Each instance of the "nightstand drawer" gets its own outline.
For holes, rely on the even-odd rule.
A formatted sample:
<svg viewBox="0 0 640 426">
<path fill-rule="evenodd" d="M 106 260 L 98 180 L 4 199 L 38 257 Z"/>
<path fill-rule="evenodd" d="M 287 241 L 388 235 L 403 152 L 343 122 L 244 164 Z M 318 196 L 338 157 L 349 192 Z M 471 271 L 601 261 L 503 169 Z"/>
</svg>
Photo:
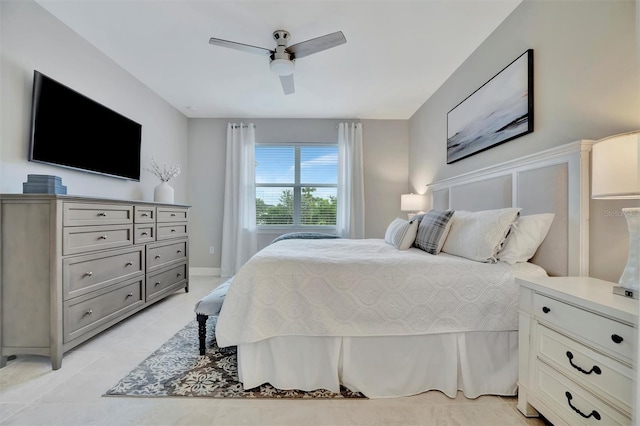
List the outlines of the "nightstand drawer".
<svg viewBox="0 0 640 426">
<path fill-rule="evenodd" d="M 626 361 L 630 363 L 635 354 L 636 331 L 633 327 L 562 302 L 536 293 L 534 297 L 534 315 L 542 322 L 567 331 L 577 339 L 586 340 L 611 353 L 622 357 Z"/>
<path fill-rule="evenodd" d="M 63 255 L 78 254 L 93 251 L 128 246 L 133 244 L 133 225 L 114 225 L 111 226 L 64 227 L 63 231 Z"/>
<path fill-rule="evenodd" d="M 539 360 L 536 360 L 536 371 L 538 394 L 544 402 L 548 405 L 570 425 L 576 425 L 580 424 L 587 425 L 630 425 L 632 420 L 600 400 L 590 393 Z"/>
<path fill-rule="evenodd" d="M 145 272 L 143 247 L 132 249 L 116 250 L 94 254 L 67 258 L 63 260 L 63 299 L 66 300 L 83 295 L 126 279 L 141 275 Z"/>
<path fill-rule="evenodd" d="M 79 226 L 102 225 L 124 224 L 133 223 L 133 205 L 111 204 L 77 203 L 72 202 L 64 202 L 63 223 L 64 226 Z"/>
<path fill-rule="evenodd" d="M 542 325 L 537 325 L 537 334 L 538 357 L 546 363 L 561 371 L 576 382 L 590 389 L 604 399 L 626 411 L 631 412 L 633 391 L 633 372 L 632 368 L 599 353 Z"/>
</svg>

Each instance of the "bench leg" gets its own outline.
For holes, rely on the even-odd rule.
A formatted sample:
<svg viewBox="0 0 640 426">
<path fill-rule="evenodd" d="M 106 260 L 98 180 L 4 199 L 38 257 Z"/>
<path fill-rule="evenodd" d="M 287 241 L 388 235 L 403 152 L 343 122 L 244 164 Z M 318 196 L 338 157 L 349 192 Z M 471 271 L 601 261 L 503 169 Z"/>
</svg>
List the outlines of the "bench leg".
<svg viewBox="0 0 640 426">
<path fill-rule="evenodd" d="M 206 323 L 209 315 L 197 314 L 198 327 L 199 343 L 199 351 L 200 355 L 205 355 L 206 345 Z"/>
</svg>

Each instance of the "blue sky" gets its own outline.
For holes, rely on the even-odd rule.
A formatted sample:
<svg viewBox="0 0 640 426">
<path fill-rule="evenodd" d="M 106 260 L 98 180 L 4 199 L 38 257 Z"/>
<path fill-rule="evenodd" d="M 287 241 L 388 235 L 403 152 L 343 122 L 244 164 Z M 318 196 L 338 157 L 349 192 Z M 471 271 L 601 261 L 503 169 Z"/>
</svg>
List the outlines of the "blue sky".
<svg viewBox="0 0 640 426">
<path fill-rule="evenodd" d="M 256 170 L 256 183 L 270 183 L 291 184 L 295 183 L 295 148 L 291 146 L 258 145 L 255 150 Z M 337 168 L 338 150 L 337 145 L 325 146 L 301 146 L 301 183 L 320 184 L 337 184 Z M 261 198 L 268 204 L 276 204 L 283 188 L 256 188 L 257 198 Z M 317 188 L 316 196 L 328 197 L 330 194 L 335 196 L 336 188 Z"/>
</svg>

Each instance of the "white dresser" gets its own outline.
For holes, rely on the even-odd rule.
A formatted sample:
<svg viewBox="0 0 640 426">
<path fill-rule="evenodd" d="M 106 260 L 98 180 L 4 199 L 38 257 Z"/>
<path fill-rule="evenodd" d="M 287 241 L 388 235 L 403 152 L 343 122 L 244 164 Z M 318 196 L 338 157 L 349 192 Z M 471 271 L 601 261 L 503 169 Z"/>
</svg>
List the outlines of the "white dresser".
<svg viewBox="0 0 640 426">
<path fill-rule="evenodd" d="M 63 353 L 164 297 L 180 289 L 188 290 L 188 206 L 147 202 L 45 194 L 2 194 L 0 198 L 0 279 L 0 366 L 4 366 L 8 355 L 31 354 L 50 356 L 53 368 L 61 367 Z"/>
<path fill-rule="evenodd" d="M 519 376 L 518 409 L 527 416 L 536 416 L 539 412 L 556 426 L 563 425 L 631 425 L 634 390 L 638 312 L 638 302 L 612 293 L 614 283 L 587 277 L 554 277 L 525 280 L 517 279 L 520 286 L 519 347 Z"/>
</svg>

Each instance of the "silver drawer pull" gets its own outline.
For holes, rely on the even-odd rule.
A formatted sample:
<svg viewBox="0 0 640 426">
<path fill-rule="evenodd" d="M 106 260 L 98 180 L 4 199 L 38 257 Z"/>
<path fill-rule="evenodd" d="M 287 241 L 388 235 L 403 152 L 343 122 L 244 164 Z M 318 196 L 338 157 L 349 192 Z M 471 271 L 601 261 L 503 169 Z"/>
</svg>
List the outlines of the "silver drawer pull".
<svg viewBox="0 0 640 426">
<path fill-rule="evenodd" d="M 157 282 L 155 282 L 154 286 L 157 286 L 161 284 L 161 282 L 159 281 Z"/>
<path fill-rule="evenodd" d="M 157 259 L 161 258 L 161 254 L 160 256 L 159 254 L 155 256 L 155 259 Z"/>
<path fill-rule="evenodd" d="M 171 213 L 171 217 L 175 217 L 177 215 L 175 213 Z"/>
<path fill-rule="evenodd" d="M 104 212 L 99 212 L 97 215 L 100 217 L 106 217 L 106 213 Z"/>
<path fill-rule="evenodd" d="M 86 311 L 85 315 L 92 315 L 93 311 L 94 310 L 90 309 Z"/>
<path fill-rule="evenodd" d="M 176 232 L 176 230 L 175 229 L 171 229 L 170 232 Z"/>
<path fill-rule="evenodd" d="M 131 266 L 134 264 L 132 263 L 134 262 L 130 261 L 126 263 L 125 266 Z"/>
<path fill-rule="evenodd" d="M 106 234 L 105 235 L 101 235 L 100 238 L 101 239 L 106 240 L 108 237 Z"/>
<path fill-rule="evenodd" d="M 126 297 L 126 298 L 133 297 L 133 293 L 128 293 Z"/>
<path fill-rule="evenodd" d="M 181 273 L 177 273 L 177 277 L 181 277 L 183 275 Z"/>
<path fill-rule="evenodd" d="M 90 277 L 91 275 L 92 277 L 93 273 L 92 271 L 89 271 L 85 273 L 85 275 Z"/>
<path fill-rule="evenodd" d="M 182 251 L 183 250 L 179 249 L 178 248 L 177 253 L 182 253 Z"/>
<path fill-rule="evenodd" d="M 143 217 L 147 217 L 150 216 L 146 213 L 142 213 L 141 216 Z"/>
<path fill-rule="evenodd" d="M 142 232 L 141 234 L 142 236 L 146 236 L 149 234 L 146 232 Z"/>
</svg>

